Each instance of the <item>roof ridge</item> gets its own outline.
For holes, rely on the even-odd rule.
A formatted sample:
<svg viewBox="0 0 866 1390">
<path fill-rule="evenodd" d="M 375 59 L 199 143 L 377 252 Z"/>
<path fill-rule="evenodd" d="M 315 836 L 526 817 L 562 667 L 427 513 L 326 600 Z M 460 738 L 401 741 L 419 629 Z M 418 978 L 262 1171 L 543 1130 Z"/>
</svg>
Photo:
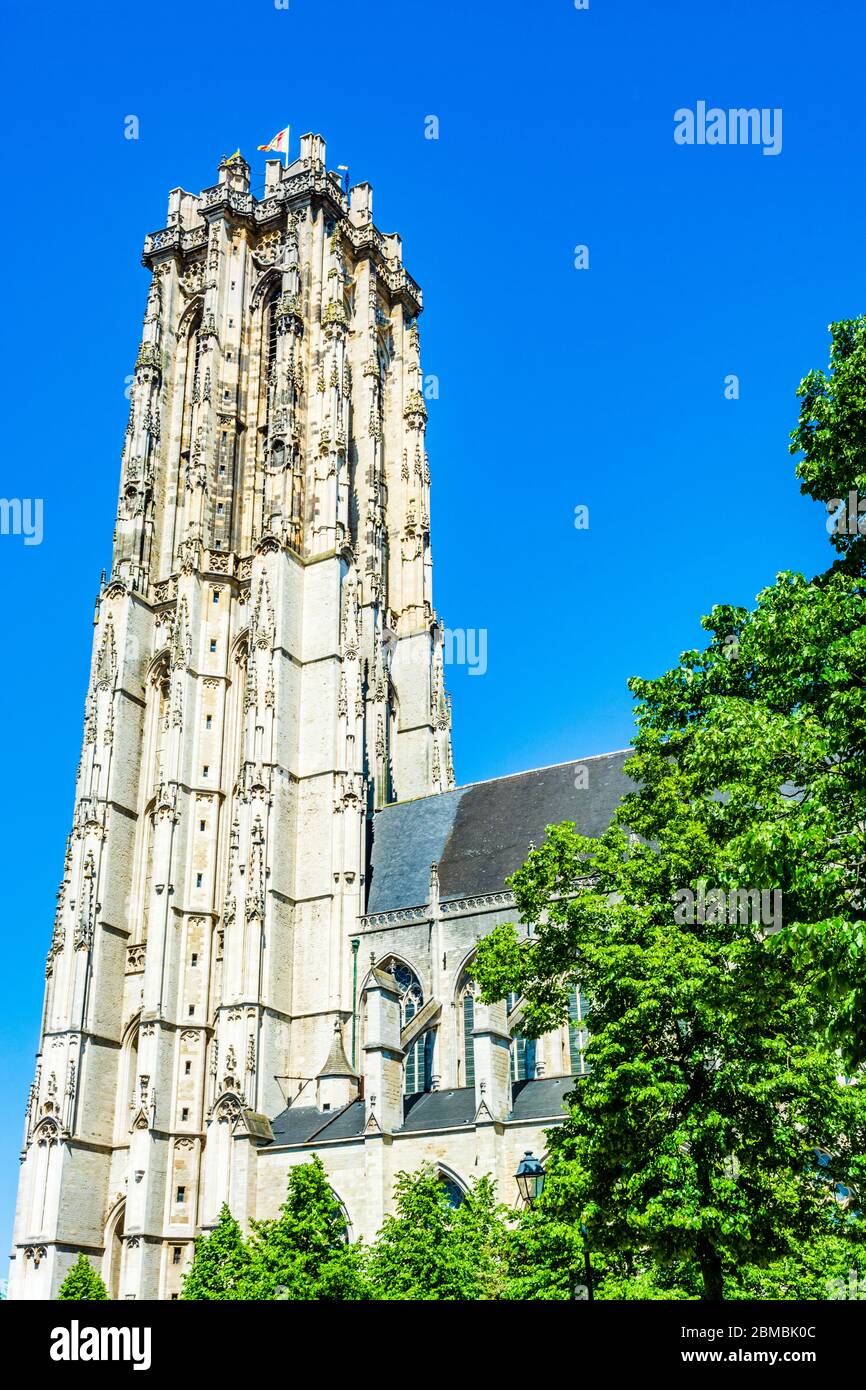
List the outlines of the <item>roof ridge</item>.
<svg viewBox="0 0 866 1390">
<path fill-rule="evenodd" d="M 484 778 L 450 788 L 443 792 L 434 792 L 413 798 L 387 803 L 376 810 L 375 814 L 400 806 L 405 806 L 423 800 L 430 800 L 496 782 L 529 775 L 534 773 L 577 764 L 583 764 L 603 758 L 611 758 L 621 753 L 630 754 L 635 750 L 631 747 L 610 750 L 604 753 L 571 758 L 553 764 L 549 764 L 488 778 Z"/>
</svg>

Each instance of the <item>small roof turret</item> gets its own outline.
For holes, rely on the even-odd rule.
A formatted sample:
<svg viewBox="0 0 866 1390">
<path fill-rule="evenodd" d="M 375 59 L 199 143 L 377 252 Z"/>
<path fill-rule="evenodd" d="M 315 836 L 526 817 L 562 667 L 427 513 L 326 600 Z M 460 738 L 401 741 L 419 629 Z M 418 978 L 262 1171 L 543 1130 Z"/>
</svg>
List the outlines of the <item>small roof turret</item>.
<svg viewBox="0 0 866 1390">
<path fill-rule="evenodd" d="M 339 1021 L 335 1021 L 333 1038 L 328 1056 L 322 1068 L 317 1076 L 317 1080 L 329 1078 L 350 1078 L 357 1081 L 358 1074 L 352 1066 L 346 1054 L 343 1042 L 341 1029 Z"/>
</svg>

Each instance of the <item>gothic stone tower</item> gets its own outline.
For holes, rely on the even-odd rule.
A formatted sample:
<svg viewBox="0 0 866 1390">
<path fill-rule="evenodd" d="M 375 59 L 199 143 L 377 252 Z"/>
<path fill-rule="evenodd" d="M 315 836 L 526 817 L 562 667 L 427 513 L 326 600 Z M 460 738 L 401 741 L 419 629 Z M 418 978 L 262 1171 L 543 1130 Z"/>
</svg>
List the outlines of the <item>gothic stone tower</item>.
<svg viewBox="0 0 866 1390">
<path fill-rule="evenodd" d="M 78 1249 L 93 1255 L 117 1297 L 157 1298 L 172 1243 L 213 1222 L 230 1185 L 231 1132 L 284 1108 L 286 1094 L 315 1078 L 353 1007 L 351 936 L 363 911 L 370 821 L 376 807 L 449 788 L 452 774 L 440 631 L 432 605 L 425 419 L 417 324 L 421 291 L 402 266 L 400 238 L 375 229 L 370 185 L 355 186 L 347 201 L 318 136 L 306 135 L 294 165 L 268 161 L 263 198 L 249 192 L 249 168 L 239 155 L 220 164 L 218 184 L 198 194 L 171 192 L 166 228 L 146 238 L 143 260 L 151 275 L 124 448 L 111 577 L 99 591 L 76 799 L 50 950 L 39 1056 L 27 1110 L 10 1297 L 52 1298 Z"/>
</svg>

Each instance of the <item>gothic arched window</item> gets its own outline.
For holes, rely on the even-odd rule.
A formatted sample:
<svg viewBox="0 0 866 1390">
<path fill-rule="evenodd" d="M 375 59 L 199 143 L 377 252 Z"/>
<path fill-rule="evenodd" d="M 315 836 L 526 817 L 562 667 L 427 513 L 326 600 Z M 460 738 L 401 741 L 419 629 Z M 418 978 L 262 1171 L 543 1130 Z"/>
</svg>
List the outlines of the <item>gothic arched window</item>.
<svg viewBox="0 0 866 1390">
<path fill-rule="evenodd" d="M 475 1009 L 473 981 L 464 980 L 458 990 L 458 1024 L 459 1038 L 458 1057 L 459 1061 L 458 1086 L 473 1087 L 475 1079 L 473 1034 Z"/>
<path fill-rule="evenodd" d="M 511 1057 L 511 1072 L 513 1081 L 534 1079 L 536 1070 L 536 1041 L 524 1037 L 518 1025 L 512 1032 Z M 508 994 L 507 1003 L 507 1011 L 510 1016 L 521 996 L 516 993 Z"/>
<path fill-rule="evenodd" d="M 280 287 L 278 284 L 270 294 L 267 304 L 267 336 L 266 343 L 267 357 L 266 362 L 268 378 L 275 366 L 277 350 L 277 305 L 280 294 Z"/>
<path fill-rule="evenodd" d="M 192 443 L 192 426 L 193 408 L 201 396 L 203 385 L 200 379 L 200 362 L 202 350 L 202 341 L 201 328 L 202 316 L 201 309 L 191 321 L 187 337 L 183 400 L 181 451 L 182 456 L 188 456 Z"/>
<path fill-rule="evenodd" d="M 146 742 L 143 763 L 143 777 L 149 796 L 145 814 L 141 817 L 137 828 L 134 900 L 139 906 L 137 915 L 133 917 L 130 944 L 147 941 L 153 879 L 154 828 L 152 817 L 154 799 L 165 780 L 171 776 L 169 761 L 171 690 L 168 655 L 164 654 L 150 673 L 147 684 Z"/>
<path fill-rule="evenodd" d="M 139 1025 L 137 1021 L 128 1030 L 122 1042 L 118 1075 L 120 1083 L 115 1103 L 115 1137 L 117 1143 L 127 1142 L 138 1089 L 139 1063 Z"/>
<path fill-rule="evenodd" d="M 328 1190 L 333 1201 L 339 1210 L 339 1214 L 342 1221 L 342 1228 L 340 1237 L 344 1243 L 349 1244 L 351 1241 L 351 1225 L 345 1204 L 333 1188 L 329 1185 Z"/>
<path fill-rule="evenodd" d="M 430 1029 L 413 1042 L 404 1059 L 404 1093 L 408 1095 L 430 1090 L 432 1086 L 432 1073 L 434 1034 Z M 405 1027 L 424 1005 L 423 994 L 417 975 L 403 962 L 395 961 L 385 969 L 391 969 L 400 991 L 401 1026 Z"/>
<path fill-rule="evenodd" d="M 116 1300 L 120 1299 L 120 1289 L 123 1258 L 123 1238 L 125 1226 L 125 1205 L 125 1198 L 115 1210 L 109 1219 L 104 1240 L 103 1275 L 111 1299 Z"/>
<path fill-rule="evenodd" d="M 513 1080 L 534 1080 L 536 1068 L 536 1040 L 526 1038 L 518 1031 L 513 1037 L 511 1048 L 512 1076 Z"/>
<path fill-rule="evenodd" d="M 465 1199 L 466 1193 L 456 1180 L 447 1172 L 439 1170 L 439 1181 L 449 1205 L 455 1209 L 461 1206 Z"/>
<path fill-rule="evenodd" d="M 282 285 L 277 281 L 265 300 L 262 311 L 262 332 L 261 379 L 263 391 L 264 415 L 264 423 L 269 424 L 273 413 L 273 404 L 276 387 L 276 367 L 278 335 L 277 330 L 277 308 Z"/>
<path fill-rule="evenodd" d="M 589 1070 L 585 1056 L 585 1051 L 588 1039 L 588 1032 L 585 1021 L 588 1013 L 588 1002 L 576 986 L 569 995 L 569 1056 L 572 1075 L 583 1075 Z"/>
</svg>

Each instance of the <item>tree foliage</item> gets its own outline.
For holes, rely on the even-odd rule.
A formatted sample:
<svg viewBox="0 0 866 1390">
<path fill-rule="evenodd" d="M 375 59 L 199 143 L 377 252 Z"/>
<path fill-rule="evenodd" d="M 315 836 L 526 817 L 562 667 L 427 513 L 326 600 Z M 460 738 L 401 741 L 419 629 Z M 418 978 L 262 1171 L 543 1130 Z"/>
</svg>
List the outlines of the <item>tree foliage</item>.
<svg viewBox="0 0 866 1390">
<path fill-rule="evenodd" d="M 866 498 L 866 315 L 856 319 L 830 324 L 831 342 L 829 371 L 812 370 L 797 388 L 801 406 L 798 425 L 791 435 L 790 452 L 802 454 L 796 469 L 803 493 L 826 504 L 836 499 L 846 501 L 851 490 Z M 841 558 L 839 567 L 862 578 L 866 551 L 866 520 L 861 528 L 841 528 L 833 532 L 832 541 Z"/>
<path fill-rule="evenodd" d="M 63 1281 L 57 1295 L 58 1300 L 108 1301 L 109 1297 L 104 1282 L 83 1253 L 79 1253 L 75 1262 L 70 1268 Z"/>
<path fill-rule="evenodd" d="M 551 1132 L 548 1193 L 561 1199 L 559 1222 L 586 1229 L 588 1248 L 609 1264 L 651 1262 L 658 1270 L 685 1262 L 700 1270 L 702 1297 L 721 1299 L 727 1272 L 742 1265 L 784 1257 L 825 1230 L 837 1213 L 833 1193 L 816 1166 L 819 1149 L 832 1153 L 835 1181 L 859 1182 L 861 1164 L 850 1138 L 860 1126 L 860 1087 L 838 1085 L 838 1061 L 822 1043 L 817 999 L 763 929 L 726 921 L 676 924 L 671 906 L 676 889 L 716 862 L 714 881 L 723 881 L 723 867 L 690 809 L 689 788 L 676 764 L 666 759 L 665 776 L 653 778 L 653 795 L 638 791 L 628 801 L 628 815 L 640 838 L 617 824 L 597 843 L 583 839 L 569 826 L 549 827 L 548 838 L 511 880 L 522 920 L 532 928 L 511 986 L 525 994 L 524 1032 L 543 1033 L 566 1014 L 568 988 L 576 982 L 590 1001 L 589 1075 L 578 1079 L 565 1125 Z M 474 973 L 486 990 L 488 961 L 498 985 L 500 953 L 513 958 L 515 929 L 501 926 L 481 944 Z M 594 882 L 580 885 L 589 870 Z"/>
<path fill-rule="evenodd" d="M 276 1220 L 255 1222 L 250 1247 L 250 1297 L 261 1299 L 314 1300 L 354 1300 L 364 1297 L 360 1250 L 348 1242 L 345 1215 L 328 1183 L 320 1158 L 316 1154 L 311 1161 L 290 1169 L 287 1197 Z"/>
<path fill-rule="evenodd" d="M 551 1217 L 548 1231 L 585 1226 L 588 1247 L 603 1263 L 610 1290 L 642 1280 L 691 1292 L 697 1274 L 702 1297 L 736 1296 L 736 1270 L 776 1268 L 782 1285 L 808 1251 L 812 1272 L 836 1240 L 859 1241 L 862 1222 L 839 1216 L 833 1184 L 845 1184 L 859 1203 L 863 1179 L 863 1064 L 866 1059 L 866 950 L 864 946 L 866 847 L 866 598 L 861 548 L 839 541 L 842 560 L 812 581 L 786 572 L 759 595 L 754 611 L 718 605 L 703 622 L 711 641 L 656 680 L 632 680 L 638 730 L 628 771 L 636 784 L 599 840 L 582 839 L 571 825 L 549 828 L 547 839 L 510 881 L 529 940 L 502 926 L 482 943 L 473 972 L 488 1000 L 518 989 L 527 997 L 523 1031 L 540 1035 L 563 1020 L 574 983 L 590 1000 L 589 1076 L 577 1084 L 567 1124 L 550 1136 L 554 1154 L 547 1201 L 568 1195 L 570 1214 Z M 792 437 L 805 492 L 843 496 L 865 484 L 866 320 L 834 325 L 830 375 L 813 373 L 801 384 L 801 423 Z M 753 910 L 762 890 L 781 907 L 781 922 Z M 698 905 L 690 920 L 675 910 L 686 889 Z M 756 1276 L 750 1287 L 771 1286 L 770 1275 Z M 534 1217 L 538 1232 L 547 1232 L 541 1209 Z"/>
<path fill-rule="evenodd" d="M 510 1240 L 506 1211 L 497 1202 L 492 1181 L 485 1176 L 475 1183 L 460 1207 L 453 1207 L 437 1172 L 430 1167 L 397 1176 L 395 1214 L 387 1218 L 371 1247 L 348 1243 L 343 1210 L 329 1186 L 321 1160 L 315 1155 L 310 1162 L 291 1168 L 286 1199 L 276 1219 L 253 1223 L 253 1232 L 247 1241 L 227 1207 L 223 1207 L 218 1225 L 210 1235 L 197 1240 L 194 1262 L 184 1281 L 184 1299 L 305 1300 L 495 1299 L 502 1296 L 509 1276 Z"/>
<path fill-rule="evenodd" d="M 227 1206 L 223 1203 L 217 1224 L 209 1234 L 196 1239 L 193 1263 L 184 1277 L 181 1298 L 187 1300 L 241 1301 L 251 1297 L 250 1272 L 250 1255 L 240 1227 Z"/>
<path fill-rule="evenodd" d="M 506 1278 L 506 1249 L 508 1237 L 503 1208 L 497 1204 L 493 1184 L 486 1176 L 475 1183 L 459 1207 L 452 1206 L 436 1170 L 425 1166 L 415 1173 L 399 1173 L 395 1185 L 395 1213 L 387 1216 L 369 1255 L 367 1267 L 371 1298 L 382 1300 L 485 1300 L 500 1297 Z"/>
</svg>

